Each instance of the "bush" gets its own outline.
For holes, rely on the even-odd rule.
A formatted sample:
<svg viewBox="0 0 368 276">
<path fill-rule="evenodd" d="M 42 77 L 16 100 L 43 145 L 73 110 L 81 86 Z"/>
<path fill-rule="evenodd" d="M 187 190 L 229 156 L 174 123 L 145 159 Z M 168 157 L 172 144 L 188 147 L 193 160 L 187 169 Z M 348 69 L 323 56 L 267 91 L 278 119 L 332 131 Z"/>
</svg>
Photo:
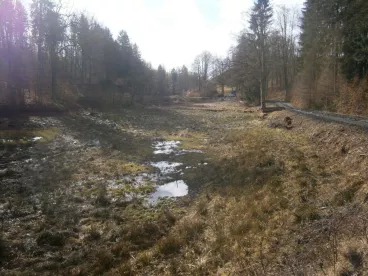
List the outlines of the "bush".
<svg viewBox="0 0 368 276">
<path fill-rule="evenodd" d="M 151 245 L 157 240 L 161 237 L 162 233 L 158 225 L 149 222 L 145 222 L 145 223 L 138 225 L 130 225 L 128 231 L 129 231 L 127 236 L 130 242 L 143 248 L 147 247 Z"/>
<path fill-rule="evenodd" d="M 100 250 L 96 255 L 95 269 L 94 273 L 98 275 L 102 274 L 108 270 L 112 267 L 114 261 L 114 257 L 113 256 L 109 251 L 105 250 Z"/>
<path fill-rule="evenodd" d="M 153 254 L 150 252 L 143 252 L 139 254 L 138 254 L 136 258 L 138 266 L 142 267 L 147 266 L 152 262 L 153 258 Z"/>
<path fill-rule="evenodd" d="M 320 219 L 320 215 L 319 215 L 317 210 L 315 207 L 307 205 L 303 205 L 296 211 L 295 215 L 296 219 L 295 218 L 296 223 L 300 223 L 304 222 L 317 220 Z"/>
<path fill-rule="evenodd" d="M 180 226 L 179 230 L 179 234 L 185 242 L 188 242 L 194 239 L 199 236 L 203 232 L 205 228 L 205 224 L 203 220 L 196 218 L 193 218 L 189 219 L 185 219 Z"/>
<path fill-rule="evenodd" d="M 166 237 L 159 241 L 158 246 L 158 250 L 161 254 L 166 255 L 170 255 L 176 253 L 178 253 L 184 244 L 183 240 L 180 237 L 171 235 L 167 237 Z"/>
<path fill-rule="evenodd" d="M 42 233 L 41 233 L 37 239 L 37 244 L 40 246 L 44 245 L 57 246 L 63 246 L 65 243 L 65 235 L 64 237 L 63 233 L 57 232 L 46 231 Z"/>
<path fill-rule="evenodd" d="M 95 241 L 100 239 L 101 238 L 101 234 L 97 231 L 93 230 L 91 230 L 86 237 L 87 240 L 90 241 Z"/>
<path fill-rule="evenodd" d="M 334 198 L 334 203 L 338 206 L 342 206 L 353 201 L 354 197 L 356 193 L 360 188 L 362 184 L 363 183 L 359 182 L 352 185 L 352 186 L 338 193 Z"/>
</svg>

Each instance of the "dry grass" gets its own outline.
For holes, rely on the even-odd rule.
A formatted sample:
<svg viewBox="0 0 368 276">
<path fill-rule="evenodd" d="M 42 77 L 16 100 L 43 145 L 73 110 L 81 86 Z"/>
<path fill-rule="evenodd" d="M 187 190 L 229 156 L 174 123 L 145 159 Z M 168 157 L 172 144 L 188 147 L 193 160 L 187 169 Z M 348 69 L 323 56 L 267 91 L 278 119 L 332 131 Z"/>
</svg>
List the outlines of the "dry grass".
<svg viewBox="0 0 368 276">
<path fill-rule="evenodd" d="M 217 106 L 212 104 L 174 109 L 180 115 L 168 126 L 157 122 L 157 131 L 148 130 L 145 134 L 170 139 L 181 140 L 185 148 L 202 148 L 206 153 L 192 161 L 197 164 L 203 159 L 209 164 L 192 172 L 190 191 L 196 197 L 180 201 L 160 201 L 155 208 L 146 208 L 138 197 L 127 203 L 122 200 L 113 201 L 106 181 L 124 181 L 124 175 L 133 175 L 150 170 L 141 163 L 133 161 L 114 149 L 88 148 L 79 156 L 80 160 L 70 177 L 62 184 L 66 187 L 72 182 L 78 183 L 72 196 L 63 194 L 64 190 L 46 194 L 43 205 L 47 216 L 35 226 L 22 224 L 23 228 L 30 227 L 29 233 L 37 233 L 41 249 L 49 254 L 49 248 L 65 253 L 65 268 L 61 271 L 68 275 L 308 275 L 363 275 L 367 271 L 368 233 L 367 204 L 368 184 L 367 161 L 366 155 L 368 142 L 366 134 L 357 129 L 313 121 L 285 111 L 270 114 L 268 119 L 259 120 L 257 116 L 244 113 L 244 107 L 238 106 L 230 107 L 222 103 Z M 124 187 L 113 195 L 120 199 L 126 193 L 146 194 L 150 187 L 144 186 L 142 191 L 134 190 L 133 184 L 116 182 Z M 286 116 L 293 117 L 293 129 L 269 128 L 269 120 L 283 121 Z M 3 240 L 5 244 L 13 242 L 9 233 Z M 42 263 L 45 254 L 36 260 Z M 81 212 L 71 212 L 71 207 Z"/>
<path fill-rule="evenodd" d="M 203 133 L 196 131 L 192 131 L 188 129 L 186 129 L 182 130 L 176 131 L 164 136 L 166 140 L 174 140 L 182 142 L 181 147 L 185 149 L 203 149 L 204 147 L 204 141 L 206 141 L 207 137 L 205 133 Z"/>
<path fill-rule="evenodd" d="M 341 153 L 342 144 L 351 151 L 360 150 L 365 138 L 359 131 L 354 132 L 354 139 L 345 140 L 339 128 L 332 125 L 297 118 L 293 121 L 298 125 L 292 130 L 267 128 L 267 123 L 250 122 L 247 129 L 233 131 L 219 137 L 212 137 L 208 150 L 217 158 L 211 183 L 194 204 L 188 214 L 177 223 L 168 236 L 161 240 L 158 247 L 159 254 L 155 255 L 166 268 L 161 270 L 151 261 L 147 265 L 157 273 L 164 271 L 171 275 L 201 274 L 244 275 L 335 275 L 360 275 L 366 266 L 365 251 L 368 245 L 366 235 L 367 221 L 361 217 L 368 209 L 362 202 L 363 198 L 359 196 L 367 188 L 365 178 L 357 175 L 352 179 L 352 167 L 359 164 L 359 151 L 348 157 L 345 153 Z M 270 117 L 276 119 L 294 115 L 286 112 L 279 112 Z M 174 273 L 171 269 L 176 260 L 182 260 L 176 264 Z M 348 162 L 352 162 L 348 168 L 343 167 Z"/>
<path fill-rule="evenodd" d="M 111 152 L 110 154 L 106 154 L 106 151 L 91 149 L 85 161 L 79 168 L 78 172 L 73 175 L 73 179 L 78 180 L 88 180 L 92 178 L 106 177 L 115 178 L 119 175 L 127 175 L 141 173 L 150 171 L 148 167 L 138 163 L 132 162 L 125 160 L 118 156 L 115 157 L 116 152 Z"/>
</svg>

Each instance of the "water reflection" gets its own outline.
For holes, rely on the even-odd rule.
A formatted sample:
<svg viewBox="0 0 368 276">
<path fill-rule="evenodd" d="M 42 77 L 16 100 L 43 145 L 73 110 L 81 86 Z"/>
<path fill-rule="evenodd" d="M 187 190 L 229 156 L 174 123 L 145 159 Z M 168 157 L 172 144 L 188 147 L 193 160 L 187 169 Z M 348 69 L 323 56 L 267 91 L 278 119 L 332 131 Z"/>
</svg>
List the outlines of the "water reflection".
<svg viewBox="0 0 368 276">
<path fill-rule="evenodd" d="M 164 175 L 174 173 L 178 171 L 177 168 L 177 167 L 182 165 L 182 163 L 174 162 L 161 161 L 157 162 L 151 162 L 151 166 L 152 166 L 159 169 L 162 175 L 163 173 Z"/>
<path fill-rule="evenodd" d="M 163 141 L 159 142 L 155 142 L 153 145 L 153 146 L 155 149 L 153 153 L 156 154 L 166 154 L 166 155 L 170 154 L 174 152 L 178 149 L 178 147 L 181 142 L 179 141 Z"/>
<path fill-rule="evenodd" d="M 156 203 L 159 198 L 166 197 L 180 197 L 184 196 L 188 194 L 188 187 L 183 180 L 179 180 L 177 181 L 171 182 L 164 185 L 159 186 L 156 191 L 156 192 L 152 194 L 149 200 L 152 203 Z"/>
</svg>

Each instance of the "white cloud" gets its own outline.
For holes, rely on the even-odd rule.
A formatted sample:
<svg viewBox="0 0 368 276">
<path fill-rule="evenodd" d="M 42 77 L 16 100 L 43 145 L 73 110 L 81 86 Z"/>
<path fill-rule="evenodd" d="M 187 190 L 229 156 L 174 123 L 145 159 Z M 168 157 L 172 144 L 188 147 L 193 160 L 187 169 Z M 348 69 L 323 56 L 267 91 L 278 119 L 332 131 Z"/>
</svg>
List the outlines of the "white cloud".
<svg viewBox="0 0 368 276">
<path fill-rule="evenodd" d="M 217 0 L 202 2 L 208 5 L 217 4 L 219 8 L 219 14 L 205 14 L 206 10 L 200 9 L 198 3 L 205 0 L 68 0 L 75 11 L 86 11 L 111 30 L 115 37 L 121 29 L 127 30 L 132 42 L 137 43 L 141 50 L 143 58 L 156 67 L 160 64 L 164 64 L 167 69 L 184 65 L 190 66 L 196 55 L 205 49 L 217 55 L 225 55 L 231 45 L 235 43 L 235 36 L 244 26 L 242 12 L 249 9 L 253 4 L 253 0 Z M 274 4 L 301 4 L 304 0 L 274 0 Z M 216 21 L 208 20 L 209 15 Z M 28 2 L 32 0 L 24 0 Z"/>
</svg>

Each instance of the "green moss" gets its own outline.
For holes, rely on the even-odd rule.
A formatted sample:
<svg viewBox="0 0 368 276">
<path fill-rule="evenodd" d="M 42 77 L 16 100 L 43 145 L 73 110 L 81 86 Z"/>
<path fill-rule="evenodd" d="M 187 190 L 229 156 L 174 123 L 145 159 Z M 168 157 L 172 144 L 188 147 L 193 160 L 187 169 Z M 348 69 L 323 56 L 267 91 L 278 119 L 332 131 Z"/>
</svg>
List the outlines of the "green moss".
<svg viewBox="0 0 368 276">
<path fill-rule="evenodd" d="M 132 162 L 125 162 L 121 160 L 119 160 L 118 170 L 122 173 L 132 174 L 145 172 L 149 170 L 148 169 L 146 166 L 136 163 Z"/>
<path fill-rule="evenodd" d="M 136 188 L 137 193 L 144 194 L 148 194 L 154 192 L 155 188 L 153 184 L 151 183 L 152 184 L 144 185 L 140 186 Z"/>
<path fill-rule="evenodd" d="M 147 195 L 155 191 L 155 187 L 153 183 L 148 181 L 147 183 L 141 184 L 137 186 L 133 185 L 130 183 L 125 183 L 122 187 L 116 188 L 112 188 L 110 189 L 110 193 L 114 196 L 123 196 L 129 194 L 133 196 L 134 197 Z M 119 181 L 120 184 L 123 181 Z"/>
</svg>

